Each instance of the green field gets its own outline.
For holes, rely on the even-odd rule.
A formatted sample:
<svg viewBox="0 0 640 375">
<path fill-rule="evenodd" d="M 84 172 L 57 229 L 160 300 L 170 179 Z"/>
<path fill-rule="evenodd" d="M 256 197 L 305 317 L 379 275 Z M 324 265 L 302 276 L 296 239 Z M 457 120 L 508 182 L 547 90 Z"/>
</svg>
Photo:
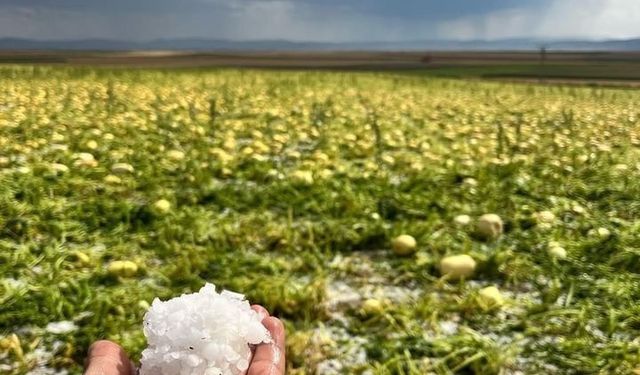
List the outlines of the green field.
<svg viewBox="0 0 640 375">
<path fill-rule="evenodd" d="M 288 374 L 537 374 L 632 373 L 640 364 L 640 91 L 496 83 L 383 73 L 277 72 L 226 69 L 197 71 L 28 67 L 0 67 L 0 374 L 79 374 L 88 344 L 101 337 L 120 342 L 136 359 L 145 345 L 140 323 L 154 297 L 166 298 L 197 290 L 206 282 L 246 294 L 252 302 L 261 304 L 285 321 L 288 332 Z M 468 254 L 478 263 L 473 275 L 459 280 L 443 277 L 439 265 L 444 256 Z M 505 232 L 491 240 L 477 234 L 476 219 L 487 212 L 501 216 Z M 391 241 L 401 233 L 416 237 L 417 252 L 404 257 L 393 254 Z M 480 290 L 495 285 L 502 296 L 488 296 Z"/>
</svg>

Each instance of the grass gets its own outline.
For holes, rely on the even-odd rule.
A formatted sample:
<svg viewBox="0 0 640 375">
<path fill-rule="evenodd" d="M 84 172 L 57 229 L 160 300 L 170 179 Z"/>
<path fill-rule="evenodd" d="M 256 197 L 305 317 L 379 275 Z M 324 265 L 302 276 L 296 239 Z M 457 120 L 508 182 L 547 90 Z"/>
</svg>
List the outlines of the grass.
<svg viewBox="0 0 640 375">
<path fill-rule="evenodd" d="M 121 70 L 6 66 L 0 69 L 0 370 L 6 374 L 79 372 L 88 344 L 101 337 L 118 341 L 136 358 L 145 345 L 140 322 L 150 302 L 197 290 L 207 281 L 242 293 L 284 319 L 288 330 L 289 374 L 416 374 L 629 373 L 640 366 L 639 273 L 640 245 L 638 212 L 640 147 L 638 91 L 517 85 L 375 73 L 275 72 L 240 70 L 188 71 Z M 475 219 L 487 212 L 501 216 L 505 232 L 495 241 L 483 241 L 474 234 L 474 224 L 454 225 L 454 218 L 465 213 Z M 469 280 L 444 280 L 437 267 L 442 257 L 469 253 L 479 264 Z M 390 249 L 391 238 L 406 233 L 416 237 L 419 251 L 410 257 L 396 257 Z M 480 288 L 497 285 L 506 300 L 503 306 L 488 306 L 479 299 Z M 136 263 L 133 274 L 109 271 L 110 263 L 120 260 Z M 547 250 L 553 240 L 567 250 L 567 259 L 553 258 Z M 58 333 L 47 324 L 62 321 L 74 322 L 71 331 Z M 382 310 L 364 311 L 364 300 L 379 300 Z M 556 219 L 543 223 L 534 218 L 541 211 L 551 211 Z M 158 200 L 171 202 L 168 210 L 158 209 Z M 114 168 L 115 163 L 127 163 L 131 168 Z"/>
</svg>

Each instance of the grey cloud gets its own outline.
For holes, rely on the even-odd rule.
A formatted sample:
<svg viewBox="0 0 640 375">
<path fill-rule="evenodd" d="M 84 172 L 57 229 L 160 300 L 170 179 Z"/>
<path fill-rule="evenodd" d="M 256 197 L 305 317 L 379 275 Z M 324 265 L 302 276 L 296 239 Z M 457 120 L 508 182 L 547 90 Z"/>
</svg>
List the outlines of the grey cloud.
<svg viewBox="0 0 640 375">
<path fill-rule="evenodd" d="M 569 24 L 584 35 L 626 35 L 635 31 L 632 12 L 625 11 L 634 0 L 357 0 L 75 0 L 0 0 L 0 37 L 12 36 L 46 39 L 71 39 L 93 37 L 142 40 L 147 39 L 193 37 L 239 39 L 282 39 L 327 41 L 398 40 L 440 38 L 497 38 L 519 36 L 542 36 L 565 35 Z M 571 7 L 586 8 L 582 3 L 589 4 L 594 13 L 577 12 L 582 15 L 580 21 L 571 16 Z M 591 13 L 597 28 L 588 28 Z M 597 12 L 605 12 L 605 16 L 596 16 Z M 570 21 L 563 25 L 562 18 Z"/>
</svg>

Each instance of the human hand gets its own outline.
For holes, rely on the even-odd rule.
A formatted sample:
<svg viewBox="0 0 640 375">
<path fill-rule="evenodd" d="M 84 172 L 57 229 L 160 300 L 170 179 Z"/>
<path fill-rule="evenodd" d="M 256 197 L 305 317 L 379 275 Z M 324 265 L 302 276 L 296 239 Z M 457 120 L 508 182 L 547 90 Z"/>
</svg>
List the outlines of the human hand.
<svg viewBox="0 0 640 375">
<path fill-rule="evenodd" d="M 280 320 L 274 317 L 270 317 L 268 311 L 260 305 L 255 305 L 251 307 L 259 314 L 262 319 L 262 324 L 267 328 L 271 335 L 272 339 L 271 343 L 263 344 L 256 346 L 254 351 L 253 358 L 246 375 L 284 375 L 285 371 L 285 331 L 284 326 Z M 86 367 L 84 375 L 136 375 L 137 370 L 134 364 L 129 359 L 125 351 L 117 344 L 113 342 L 105 340 L 96 341 L 90 348 L 86 362 Z"/>
</svg>

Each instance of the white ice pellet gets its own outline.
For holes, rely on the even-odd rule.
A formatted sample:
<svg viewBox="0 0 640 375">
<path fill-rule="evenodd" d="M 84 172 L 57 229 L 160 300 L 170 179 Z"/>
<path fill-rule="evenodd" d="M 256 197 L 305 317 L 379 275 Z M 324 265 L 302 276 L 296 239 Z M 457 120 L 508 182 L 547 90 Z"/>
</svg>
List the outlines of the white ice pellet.
<svg viewBox="0 0 640 375">
<path fill-rule="evenodd" d="M 262 324 L 260 315 L 250 308 L 249 302 L 244 299 L 244 295 L 228 291 L 216 292 L 214 284 L 207 284 L 197 293 L 188 294 L 163 302 L 158 299 L 154 300 L 144 319 L 144 331 L 149 346 L 142 352 L 140 375 L 239 375 L 246 371 L 251 360 L 251 345 L 270 342 L 271 338 L 267 329 Z"/>
<path fill-rule="evenodd" d="M 61 321 L 57 322 L 52 322 L 47 325 L 45 329 L 48 332 L 54 334 L 67 334 L 73 332 L 77 330 L 77 326 L 73 322 L 69 321 Z"/>
</svg>

